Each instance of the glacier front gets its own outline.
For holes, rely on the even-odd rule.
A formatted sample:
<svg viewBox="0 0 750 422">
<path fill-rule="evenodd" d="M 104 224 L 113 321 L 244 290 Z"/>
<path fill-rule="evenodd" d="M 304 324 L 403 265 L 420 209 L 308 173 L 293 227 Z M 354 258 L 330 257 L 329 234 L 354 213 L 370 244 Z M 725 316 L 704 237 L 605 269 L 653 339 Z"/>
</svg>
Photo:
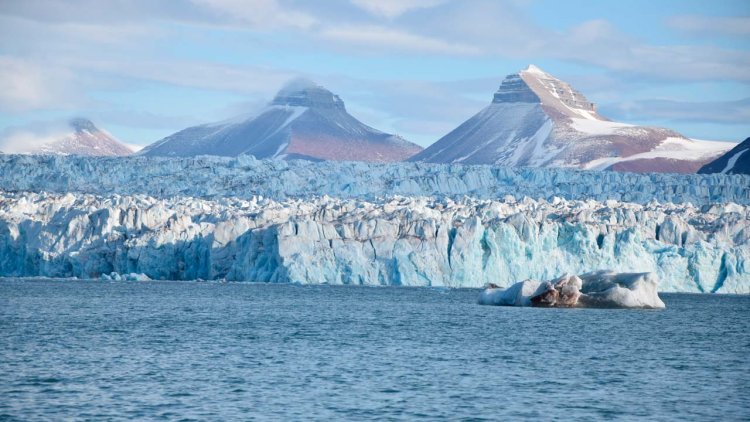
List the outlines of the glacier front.
<svg viewBox="0 0 750 422">
<path fill-rule="evenodd" d="M 503 287 L 522 279 L 550 280 L 562 274 L 581 274 L 606 267 L 618 272 L 653 272 L 661 281 L 660 291 L 689 292 L 750 293 L 750 206 L 737 204 L 631 203 L 613 200 L 519 199 L 509 196 L 499 199 L 395 196 L 369 199 L 321 196 L 278 199 L 258 196 L 201 198 L 177 196 L 159 197 L 140 194 L 112 194 L 4 192 L 0 196 L 0 275 L 96 278 L 110 274 L 143 274 L 152 279 L 217 279 L 279 282 L 422 286 L 479 287 L 492 283 Z M 30 181 L 57 189 L 67 182 L 82 189 L 103 186 L 101 181 L 70 178 L 66 180 Z M 69 159 L 63 163 L 88 163 L 92 161 Z M 120 178 L 113 170 L 107 177 Z M 168 183 L 160 184 L 166 189 L 174 188 Z M 4 173 L 1 179 L 15 178 Z M 80 173 L 93 173 L 84 167 Z"/>
</svg>

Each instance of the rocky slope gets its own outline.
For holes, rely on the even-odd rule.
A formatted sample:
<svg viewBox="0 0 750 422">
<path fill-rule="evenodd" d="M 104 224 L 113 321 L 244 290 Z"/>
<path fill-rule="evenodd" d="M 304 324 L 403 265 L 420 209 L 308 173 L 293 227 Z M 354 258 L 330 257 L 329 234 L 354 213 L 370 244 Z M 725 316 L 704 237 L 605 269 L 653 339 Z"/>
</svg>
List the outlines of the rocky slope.
<svg viewBox="0 0 750 422">
<path fill-rule="evenodd" d="M 343 101 L 336 95 L 324 88 L 309 81 L 297 80 L 282 89 L 268 106 L 258 114 L 248 118 L 240 118 L 229 121 L 198 126 L 185 129 L 144 148 L 139 154 L 149 156 L 188 156 L 203 155 L 236 156 L 242 154 L 251 154 L 259 158 L 300 158 L 314 160 L 343 160 L 377 162 L 402 161 L 423 149 L 417 145 L 409 142 L 398 136 L 385 133 L 372 128 L 359 121 L 347 112 Z"/>
<path fill-rule="evenodd" d="M 643 172 L 692 173 L 733 146 L 729 143 L 691 140 L 669 129 L 637 126 L 609 121 L 597 113 L 595 105 L 568 84 L 532 65 L 523 71 L 507 76 L 495 94 L 491 104 L 448 134 L 409 160 L 440 163 L 495 164 L 510 166 L 555 167 Z"/>
<path fill-rule="evenodd" d="M 750 174 L 750 138 L 749 137 L 722 156 L 702 167 L 697 173 L 743 174 Z"/>
</svg>

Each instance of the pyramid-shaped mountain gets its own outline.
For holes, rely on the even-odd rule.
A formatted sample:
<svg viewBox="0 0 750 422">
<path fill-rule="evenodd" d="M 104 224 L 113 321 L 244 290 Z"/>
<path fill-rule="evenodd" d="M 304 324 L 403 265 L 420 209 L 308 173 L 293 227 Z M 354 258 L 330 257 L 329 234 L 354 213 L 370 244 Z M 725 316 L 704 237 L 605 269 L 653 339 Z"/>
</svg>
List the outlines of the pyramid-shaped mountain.
<svg viewBox="0 0 750 422">
<path fill-rule="evenodd" d="M 692 173 L 735 145 L 731 143 L 691 140 L 669 129 L 637 126 L 611 121 L 599 115 L 594 104 L 568 84 L 530 64 L 526 70 L 507 76 L 495 94 L 491 104 L 410 160 L 441 163 L 493 164 L 510 166 L 549 167 L 568 167 L 585 169 L 645 172 L 669 172 Z"/>
<path fill-rule="evenodd" d="M 339 97 L 323 87 L 306 80 L 295 80 L 282 89 L 268 106 L 252 117 L 235 119 L 229 121 L 192 127 L 173 134 L 143 149 L 140 154 L 154 156 L 180 156 L 207 155 L 236 156 L 242 154 L 251 154 L 258 158 L 273 158 L 323 160 L 343 160 L 377 162 L 402 161 L 422 150 L 418 145 L 409 142 L 398 136 L 379 131 L 362 123 L 347 112 L 344 103 Z"/>
<path fill-rule="evenodd" d="M 68 121 L 69 133 L 56 140 L 46 143 L 23 152 L 35 154 L 51 154 L 70 155 L 93 156 L 125 156 L 133 153 L 132 150 L 117 140 L 111 135 L 95 126 L 90 120 L 83 118 L 75 118 Z"/>
</svg>

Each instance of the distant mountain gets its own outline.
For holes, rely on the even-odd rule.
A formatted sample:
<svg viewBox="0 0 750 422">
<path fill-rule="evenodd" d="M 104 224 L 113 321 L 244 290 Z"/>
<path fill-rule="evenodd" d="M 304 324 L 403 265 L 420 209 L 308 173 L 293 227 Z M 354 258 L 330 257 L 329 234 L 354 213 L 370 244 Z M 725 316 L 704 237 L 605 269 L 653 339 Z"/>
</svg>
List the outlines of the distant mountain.
<svg viewBox="0 0 750 422">
<path fill-rule="evenodd" d="M 568 84 L 530 64 L 526 70 L 507 76 L 495 94 L 491 104 L 410 160 L 440 163 L 495 164 L 510 166 L 551 167 L 568 167 L 597 170 L 692 173 L 733 146 L 729 143 L 691 140 L 669 129 L 637 126 L 610 121 L 597 113 L 595 105 Z"/>
<path fill-rule="evenodd" d="M 409 142 L 398 136 L 379 131 L 362 123 L 347 112 L 343 100 L 323 87 L 306 80 L 295 80 L 280 91 L 269 105 L 253 117 L 197 126 L 180 131 L 144 148 L 139 154 L 151 156 L 178 156 L 209 155 L 236 156 L 242 154 L 251 154 L 258 158 L 299 158 L 315 160 L 344 160 L 378 162 L 402 161 L 422 150 L 418 145 Z"/>
<path fill-rule="evenodd" d="M 698 173 L 713 173 L 736 174 L 750 174 L 750 138 L 748 138 L 715 160 L 701 167 Z"/>
<path fill-rule="evenodd" d="M 70 155 L 93 156 L 122 156 L 132 154 L 133 151 L 106 132 L 96 127 L 90 120 L 83 118 L 74 118 L 69 121 L 68 125 L 70 132 L 62 136 L 58 139 L 24 151 L 33 154 L 53 154 Z"/>
</svg>

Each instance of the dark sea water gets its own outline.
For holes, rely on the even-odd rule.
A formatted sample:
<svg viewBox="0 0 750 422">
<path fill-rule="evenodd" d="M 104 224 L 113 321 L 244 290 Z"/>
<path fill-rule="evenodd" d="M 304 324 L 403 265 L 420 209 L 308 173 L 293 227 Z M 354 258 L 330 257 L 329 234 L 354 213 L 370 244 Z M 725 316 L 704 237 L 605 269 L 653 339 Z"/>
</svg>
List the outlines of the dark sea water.
<svg viewBox="0 0 750 422">
<path fill-rule="evenodd" d="M 381 288 L 178 282 L 110 282 L 2 280 L 0 288 L 0 420 L 127 419 L 150 420 L 326 419 L 347 420 L 417 419 L 566 420 L 634 419 L 667 420 L 741 420 L 750 418 L 750 296 L 662 295 L 668 309 L 661 311 L 575 309 L 500 308 L 475 305 L 478 291 L 417 288 Z"/>
</svg>

